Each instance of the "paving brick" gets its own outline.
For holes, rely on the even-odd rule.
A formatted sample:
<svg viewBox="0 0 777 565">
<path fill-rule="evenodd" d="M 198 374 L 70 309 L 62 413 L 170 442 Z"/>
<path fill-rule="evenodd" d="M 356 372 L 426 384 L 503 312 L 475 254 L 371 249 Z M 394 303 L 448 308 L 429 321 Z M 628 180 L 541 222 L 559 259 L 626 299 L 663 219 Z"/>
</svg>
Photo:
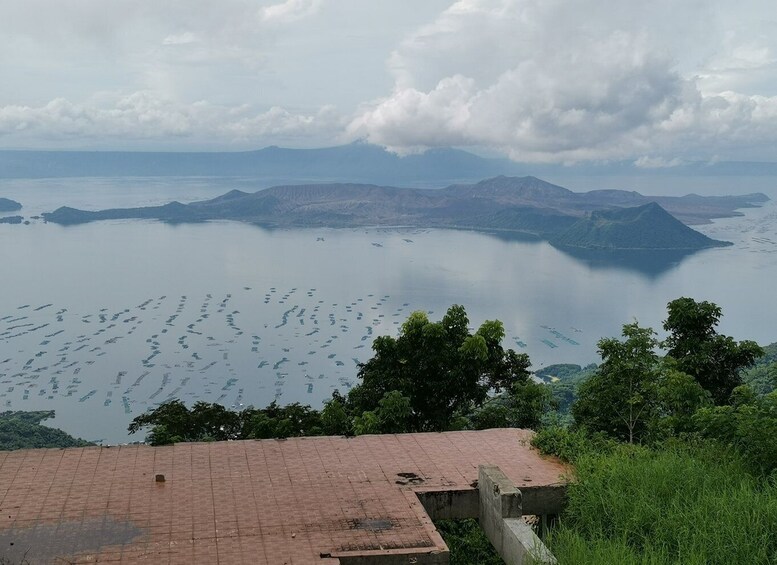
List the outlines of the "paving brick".
<svg viewBox="0 0 777 565">
<path fill-rule="evenodd" d="M 420 489 L 471 491 L 481 464 L 496 464 L 519 487 L 529 485 L 535 487 L 560 483 L 565 468 L 556 461 L 542 457 L 528 446 L 530 431 L 506 429 L 499 430 L 375 436 L 298 438 L 294 439 L 184 444 L 163 447 L 131 446 L 0 452 L 0 547 L 13 547 L 21 556 L 27 549 L 30 563 L 158 563 L 336 565 L 338 555 L 352 555 L 445 550 L 444 544 L 414 493 Z M 159 473 L 165 476 L 164 483 L 154 480 Z"/>
</svg>

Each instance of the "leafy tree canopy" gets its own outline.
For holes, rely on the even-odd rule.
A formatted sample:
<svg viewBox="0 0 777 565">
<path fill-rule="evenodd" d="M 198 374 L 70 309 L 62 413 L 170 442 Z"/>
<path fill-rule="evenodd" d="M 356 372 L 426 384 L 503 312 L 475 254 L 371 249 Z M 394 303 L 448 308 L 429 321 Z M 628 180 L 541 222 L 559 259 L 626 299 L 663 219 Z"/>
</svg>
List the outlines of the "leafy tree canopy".
<svg viewBox="0 0 777 565">
<path fill-rule="evenodd" d="M 668 356 L 676 360 L 678 370 L 691 375 L 706 390 L 710 392 L 715 404 L 725 404 L 736 387 L 742 384 L 741 370 L 752 365 L 756 359 L 764 355 L 764 350 L 753 341 L 736 342 L 730 337 L 718 334 L 716 328 L 720 320 L 722 312 L 720 307 L 707 301 L 698 302 L 690 298 L 682 297 L 668 303 L 668 316 L 662 326 L 670 333 L 664 343 Z"/>
<path fill-rule="evenodd" d="M 463 306 L 453 305 L 440 322 L 431 322 L 424 312 L 413 312 L 403 326 L 397 338 L 386 336 L 377 338 L 373 344 L 374 357 L 359 368 L 361 383 L 351 391 L 348 398 L 357 414 L 374 409 L 388 392 L 397 391 L 400 397 L 409 399 L 410 413 L 406 417 L 407 431 L 426 431 L 451 429 L 457 414 L 482 405 L 486 401 L 490 389 L 498 391 L 528 380 L 530 362 L 527 355 L 503 349 L 501 342 L 504 336 L 504 329 L 500 321 L 485 321 L 473 335 L 468 328 L 469 321 Z"/>
<path fill-rule="evenodd" d="M 190 410 L 181 400 L 171 400 L 133 419 L 128 429 L 131 434 L 146 428 L 151 428 L 145 440 L 152 445 L 161 445 L 179 442 L 206 441 L 220 441 L 242 439 L 261 439 L 321 435 L 325 429 L 330 429 L 337 417 L 329 413 L 328 425 L 323 425 L 321 413 L 309 407 L 295 403 L 280 407 L 274 402 L 263 409 L 247 408 L 239 412 L 230 410 L 219 404 L 197 401 Z"/>
<path fill-rule="evenodd" d="M 572 413 L 577 423 L 593 431 L 600 431 L 617 438 L 631 442 L 638 440 L 645 434 L 649 422 L 656 412 L 658 403 L 658 385 L 661 363 L 656 351 L 658 341 L 652 328 L 642 328 L 636 323 L 623 325 L 623 341 L 613 338 L 602 338 L 597 345 L 603 361 L 593 376 L 580 385 L 577 400 L 572 407 Z"/>
</svg>

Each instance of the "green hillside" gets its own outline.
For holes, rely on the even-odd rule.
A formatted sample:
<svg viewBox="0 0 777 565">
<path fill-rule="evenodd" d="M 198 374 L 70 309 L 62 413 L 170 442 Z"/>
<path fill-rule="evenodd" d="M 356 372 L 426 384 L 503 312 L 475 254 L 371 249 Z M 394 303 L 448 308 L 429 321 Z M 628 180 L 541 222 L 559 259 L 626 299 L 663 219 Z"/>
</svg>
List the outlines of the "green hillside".
<svg viewBox="0 0 777 565">
<path fill-rule="evenodd" d="M 713 240 L 685 225 L 670 214 L 655 202 L 636 207 L 595 211 L 577 221 L 565 232 L 551 240 L 552 244 L 561 247 L 614 250 L 623 249 L 646 250 L 691 250 L 730 245 L 730 243 Z"/>
</svg>

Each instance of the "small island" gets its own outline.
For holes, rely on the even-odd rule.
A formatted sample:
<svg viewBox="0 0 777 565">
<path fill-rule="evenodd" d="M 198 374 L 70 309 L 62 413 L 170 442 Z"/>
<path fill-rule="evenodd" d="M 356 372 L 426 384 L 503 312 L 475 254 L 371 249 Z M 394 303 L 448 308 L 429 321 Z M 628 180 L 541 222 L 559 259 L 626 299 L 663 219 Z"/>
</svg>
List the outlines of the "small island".
<svg viewBox="0 0 777 565">
<path fill-rule="evenodd" d="M 25 219 L 21 216 L 16 215 L 12 216 L 0 217 L 0 224 L 21 224 Z"/>
<path fill-rule="evenodd" d="M 553 242 L 566 247 L 606 249 L 693 250 L 724 245 L 695 231 L 685 224 L 706 224 L 712 219 L 742 215 L 737 209 L 757 206 L 769 199 L 763 193 L 738 196 L 706 197 L 694 195 L 648 197 L 636 192 L 616 190 L 601 190 L 577 193 L 534 177 L 509 177 L 499 176 L 470 185 L 454 185 L 439 189 L 413 189 L 360 184 L 323 184 L 274 187 L 250 193 L 234 190 L 214 199 L 186 204 L 173 202 L 160 206 L 92 211 L 63 207 L 42 215 L 46 221 L 66 225 L 102 220 L 125 219 L 153 219 L 173 223 L 231 220 L 247 222 L 272 228 L 312 227 L 347 228 L 376 226 L 469 229 L 506 235 L 529 236 Z"/>
<path fill-rule="evenodd" d="M 0 197 L 0 212 L 12 212 L 20 210 L 22 206 L 19 202 L 6 198 Z"/>
<path fill-rule="evenodd" d="M 731 243 L 712 239 L 690 228 L 672 216 L 657 203 L 649 203 L 642 206 L 620 209 L 594 211 L 579 220 L 563 233 L 550 241 L 555 247 L 595 250 L 694 250 L 732 245 Z"/>
</svg>

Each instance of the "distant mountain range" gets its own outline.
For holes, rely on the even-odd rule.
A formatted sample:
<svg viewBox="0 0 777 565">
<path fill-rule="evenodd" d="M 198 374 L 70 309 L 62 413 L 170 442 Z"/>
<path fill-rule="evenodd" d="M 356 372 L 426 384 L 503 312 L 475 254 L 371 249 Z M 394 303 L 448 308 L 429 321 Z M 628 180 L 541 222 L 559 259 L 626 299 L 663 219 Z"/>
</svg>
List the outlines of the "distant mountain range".
<svg viewBox="0 0 777 565">
<path fill-rule="evenodd" d="M 0 150 L 0 179 L 63 177 L 163 177 L 167 176 L 246 177 L 265 180 L 264 186 L 285 183 L 348 182 L 423 187 L 475 182 L 480 179 L 501 175 L 518 176 L 528 174 L 566 178 L 570 171 L 580 175 L 650 176 L 659 178 L 665 175 L 714 177 L 749 176 L 777 177 L 777 163 L 763 162 L 692 162 L 670 167 L 638 168 L 633 162 L 595 163 L 580 163 L 572 167 L 550 164 L 526 164 L 498 158 L 484 158 L 465 151 L 450 148 L 432 149 L 422 154 L 400 157 L 378 146 L 358 142 L 347 145 L 312 149 L 295 149 L 272 147 L 247 152 L 173 152 Z"/>
<path fill-rule="evenodd" d="M 156 219 L 168 222 L 195 222 L 211 220 L 238 220 L 270 227 L 332 227 L 387 226 L 444 227 L 527 234 L 569 246 L 617 249 L 631 249 L 636 245 L 642 249 L 697 249 L 720 244 L 683 225 L 676 217 L 688 223 L 703 223 L 711 219 L 736 215 L 739 208 L 750 207 L 769 200 L 764 194 L 718 197 L 685 196 L 649 198 L 635 192 L 608 190 L 577 193 L 534 177 L 509 177 L 499 176 L 473 184 L 452 185 L 438 190 L 402 188 L 355 184 L 323 184 L 275 187 L 251 193 L 234 190 L 214 199 L 186 204 L 174 202 L 161 206 L 90 211 L 64 207 L 43 215 L 46 221 L 67 225 L 109 219 Z M 633 207 L 643 207 L 642 211 L 624 212 Z M 613 210 L 611 214 L 598 213 L 603 210 Z M 654 230 L 668 233 L 665 238 Z M 692 239 L 688 232 L 701 236 Z"/>
<path fill-rule="evenodd" d="M 342 181 L 374 183 L 423 185 L 429 183 L 441 184 L 475 180 L 502 174 L 521 174 L 526 167 L 505 159 L 487 159 L 457 149 L 433 149 L 422 154 L 400 157 L 377 146 L 364 143 L 354 143 L 348 145 L 315 149 L 288 149 L 273 146 L 254 151 L 240 152 L 120 152 L 98 151 L 0 151 L 0 178 L 93 177 L 146 177 L 169 176 L 236 177 L 275 179 L 279 182 L 333 182 Z"/>
</svg>

